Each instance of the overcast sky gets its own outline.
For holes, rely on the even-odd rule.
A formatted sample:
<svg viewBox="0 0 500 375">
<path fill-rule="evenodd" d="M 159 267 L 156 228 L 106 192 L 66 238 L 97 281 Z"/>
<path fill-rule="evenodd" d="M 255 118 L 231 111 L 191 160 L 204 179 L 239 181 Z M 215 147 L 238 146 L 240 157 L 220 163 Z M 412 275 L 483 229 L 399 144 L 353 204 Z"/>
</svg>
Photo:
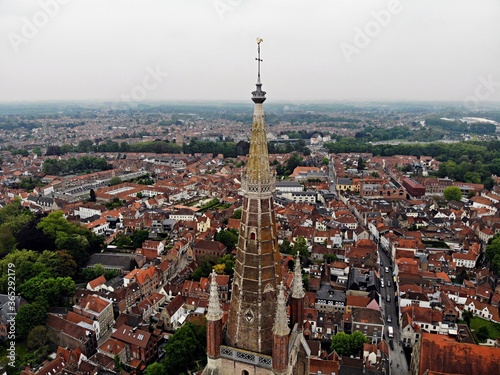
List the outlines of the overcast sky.
<svg viewBox="0 0 500 375">
<path fill-rule="evenodd" d="M 163 0 L 0 0 L 0 101 L 68 100 L 90 99 L 118 101 L 127 98 L 133 100 L 208 100 L 247 101 L 256 81 L 256 37 L 262 37 L 262 79 L 269 101 L 410 100 L 445 100 L 464 101 L 473 96 L 482 101 L 500 101 L 500 0 Z"/>
</svg>

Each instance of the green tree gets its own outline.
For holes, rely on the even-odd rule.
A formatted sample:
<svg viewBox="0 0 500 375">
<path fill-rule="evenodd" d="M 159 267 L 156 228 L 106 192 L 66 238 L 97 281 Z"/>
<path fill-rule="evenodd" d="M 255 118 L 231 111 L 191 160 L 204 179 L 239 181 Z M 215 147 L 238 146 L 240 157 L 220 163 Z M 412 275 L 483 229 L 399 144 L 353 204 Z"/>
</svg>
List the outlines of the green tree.
<svg viewBox="0 0 500 375">
<path fill-rule="evenodd" d="M 234 259 L 233 255 L 229 254 L 227 254 L 217 260 L 217 264 L 222 265 L 224 265 L 224 274 L 231 275 L 233 274 L 234 270 Z"/>
<path fill-rule="evenodd" d="M 109 186 L 112 186 L 120 184 L 123 182 L 122 179 L 116 176 L 114 177 L 112 177 L 109 182 Z"/>
<path fill-rule="evenodd" d="M 80 267 L 87 261 L 89 254 L 100 251 L 104 242 L 104 237 L 96 235 L 91 231 L 77 224 L 69 222 L 64 216 L 61 210 L 50 213 L 47 217 L 43 218 L 38 224 L 36 228 L 42 231 L 46 236 L 55 241 L 56 248 L 59 250 L 66 250 L 68 254 L 72 256 Z"/>
<path fill-rule="evenodd" d="M 127 247 L 132 246 L 132 239 L 128 236 L 122 233 L 118 233 L 115 240 L 114 245 L 116 245 L 118 247 Z"/>
<path fill-rule="evenodd" d="M 94 143 L 90 140 L 86 139 L 87 140 L 82 140 L 78 143 L 77 147 L 77 151 L 80 152 L 85 153 L 91 151 L 93 144 Z"/>
<path fill-rule="evenodd" d="M 50 277 L 49 278 L 47 273 L 29 279 L 20 286 L 19 289 L 20 294 L 30 302 L 36 302 L 46 303 L 51 307 L 59 306 L 63 304 L 65 298 L 73 296 L 76 290 L 76 286 L 73 280 L 69 277 L 64 278 L 60 277 L 56 278 Z"/>
<path fill-rule="evenodd" d="M 11 231 L 8 227 L 4 226 L 0 226 L 0 257 L 3 257 L 9 253 L 13 250 L 16 244 L 16 240 Z"/>
<path fill-rule="evenodd" d="M 0 288 L 2 293 L 7 293 L 7 285 L 9 264 L 14 264 L 16 272 L 16 283 L 20 285 L 31 278 L 48 271 L 46 266 L 36 262 L 38 258 L 39 254 L 30 250 L 15 250 L 10 253 L 0 260 Z"/>
<path fill-rule="evenodd" d="M 470 327 L 470 323 L 471 319 L 473 316 L 472 312 L 468 311 L 469 310 L 464 310 L 462 313 L 462 318 L 469 327 Z"/>
<path fill-rule="evenodd" d="M 154 362 L 147 367 L 144 373 L 144 375 L 163 375 L 167 374 L 166 369 L 164 365 L 158 362 Z"/>
<path fill-rule="evenodd" d="M 124 371 L 124 366 L 120 359 L 121 358 L 117 355 L 115 355 L 114 358 L 115 369 L 118 373 L 122 373 L 120 372 Z"/>
<path fill-rule="evenodd" d="M 493 258 L 490 264 L 491 264 L 491 269 L 498 274 L 499 272 L 500 274 L 500 254 L 496 254 Z"/>
<path fill-rule="evenodd" d="M 286 174 L 288 175 L 292 173 L 293 173 L 294 169 L 300 165 L 302 164 L 303 158 L 296 153 L 293 153 L 293 154 L 289 159 L 287 162 L 286 169 Z"/>
<path fill-rule="evenodd" d="M 33 148 L 32 152 L 38 156 L 40 157 L 42 154 L 40 147 L 37 146 Z"/>
<path fill-rule="evenodd" d="M 339 332 L 334 336 L 332 337 L 331 348 L 333 350 L 335 350 L 338 355 L 343 356 L 347 356 L 351 355 L 350 339 L 350 335 L 349 335 L 344 332 Z"/>
<path fill-rule="evenodd" d="M 45 250 L 39 256 L 35 264 L 41 263 L 53 277 L 68 277 L 73 278 L 75 277 L 78 266 L 74 259 L 67 251 L 61 250 L 57 251 L 53 251 Z"/>
<path fill-rule="evenodd" d="M 490 263 L 490 268 L 495 272 L 500 273 L 500 234 L 496 234 L 491 240 L 491 242 L 486 246 L 485 255 L 486 260 Z"/>
<path fill-rule="evenodd" d="M 232 251 L 235 247 L 238 241 L 238 232 L 234 229 L 232 228 L 228 230 L 222 230 L 215 235 L 215 240 L 220 242 L 222 243 L 227 247 L 228 251 Z"/>
<path fill-rule="evenodd" d="M 32 303 L 21 306 L 16 316 L 16 334 L 18 339 L 25 339 L 28 335 L 31 330 L 37 326 L 45 324 L 48 309 L 46 305 L 39 303 Z"/>
<path fill-rule="evenodd" d="M 94 189 L 90 189 L 89 196 L 89 201 L 92 202 L 96 202 L 96 194 Z"/>
<path fill-rule="evenodd" d="M 332 338 L 331 349 L 336 351 L 338 355 L 345 356 L 357 356 L 362 350 L 364 344 L 369 342 L 369 339 L 363 334 L 359 331 L 356 331 L 349 335 L 344 332 L 339 332 L 334 336 Z"/>
<path fill-rule="evenodd" d="M 236 209 L 233 213 L 232 218 L 236 219 L 241 220 L 242 214 L 242 209 Z"/>
<path fill-rule="evenodd" d="M 358 164 L 357 168 L 359 172 L 360 171 L 364 170 L 366 166 L 364 161 L 362 157 L 360 156 L 358 159 Z"/>
<path fill-rule="evenodd" d="M 445 188 L 443 193 L 446 200 L 449 201 L 453 200 L 457 201 L 460 201 L 462 197 L 461 189 L 456 186 L 450 186 L 446 188 Z"/>
<path fill-rule="evenodd" d="M 141 248 L 143 243 L 149 238 L 149 231 L 145 230 L 137 230 L 133 232 L 132 239 L 132 244 L 133 248 Z"/>
<path fill-rule="evenodd" d="M 27 341 L 26 343 L 29 350 L 35 350 L 45 345 L 47 341 L 47 329 L 45 326 L 39 325 L 35 327 L 29 332 L 29 333 L 27 337 Z"/>
<path fill-rule="evenodd" d="M 84 268 L 82 272 L 84 277 L 85 281 L 90 281 L 96 278 L 105 274 L 106 272 L 105 268 L 100 264 L 96 264 L 91 268 Z"/>
<path fill-rule="evenodd" d="M 300 256 L 305 258 L 309 257 L 308 245 L 306 239 L 302 236 L 298 236 L 294 243 L 292 247 L 292 251 L 293 255 L 297 255 L 297 251 L 300 255 Z"/>
<path fill-rule="evenodd" d="M 325 254 L 323 257 L 323 259 L 327 261 L 328 264 L 329 262 L 329 264 L 338 260 L 337 256 L 334 254 Z"/>
<path fill-rule="evenodd" d="M 65 217 L 62 211 L 53 211 L 46 217 L 41 220 L 37 227 L 39 229 L 46 235 L 50 237 L 55 240 L 59 232 L 63 232 L 67 234 L 71 234 L 75 233 L 75 230 Z"/>
<path fill-rule="evenodd" d="M 197 268 L 191 275 L 190 278 L 196 281 L 199 281 L 201 277 L 208 277 L 209 275 L 212 271 L 214 265 L 218 263 L 216 258 L 212 256 L 206 256 L 202 258 L 203 260 L 199 266 Z"/>
<path fill-rule="evenodd" d="M 87 238 L 83 235 L 77 234 L 67 234 L 63 232 L 59 232 L 55 242 L 58 249 L 64 250 L 74 258 L 77 264 L 81 265 L 85 263 L 88 259 L 88 255 L 89 242 Z"/>
<path fill-rule="evenodd" d="M 287 240 L 285 238 L 279 246 L 279 249 L 280 253 L 289 254 L 293 253 L 292 252 L 292 246 L 290 242 Z"/>
<path fill-rule="evenodd" d="M 199 345 L 193 325 L 191 323 L 187 323 L 175 332 L 175 333 L 167 342 L 165 349 L 166 354 L 165 363 L 164 363 L 168 373 L 179 373 L 180 371 L 184 371 L 188 372 L 189 366 L 193 364 L 195 358 L 195 354 L 199 349 Z"/>
<path fill-rule="evenodd" d="M 476 334 L 477 339 L 481 342 L 482 342 L 486 341 L 489 337 L 489 331 L 487 326 L 483 326 L 479 328 Z"/>
<path fill-rule="evenodd" d="M 47 147 L 46 156 L 55 155 L 61 155 L 61 147 L 56 145 L 52 145 Z"/>
<path fill-rule="evenodd" d="M 353 352 L 358 353 L 362 350 L 365 343 L 369 343 L 370 341 L 362 332 L 358 331 L 354 331 L 350 336 L 351 342 L 351 347 Z"/>
<path fill-rule="evenodd" d="M 13 236 L 17 236 L 18 233 L 27 227 L 34 218 L 33 213 L 28 209 L 23 208 L 20 198 L 15 198 L 13 202 L 8 204 L 4 207 L 0 209 L 0 226 L 4 227 L 9 229 Z"/>
</svg>

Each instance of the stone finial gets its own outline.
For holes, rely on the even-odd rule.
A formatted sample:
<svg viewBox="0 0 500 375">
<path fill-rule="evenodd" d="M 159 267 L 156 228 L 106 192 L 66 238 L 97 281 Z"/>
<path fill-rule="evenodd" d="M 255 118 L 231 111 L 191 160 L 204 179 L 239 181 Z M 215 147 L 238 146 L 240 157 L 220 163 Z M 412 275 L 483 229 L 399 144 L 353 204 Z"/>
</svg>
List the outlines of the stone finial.
<svg viewBox="0 0 500 375">
<path fill-rule="evenodd" d="M 286 302 L 286 298 L 284 294 L 284 287 L 282 281 L 278 287 L 279 292 L 277 299 L 277 306 L 275 320 L 273 328 L 273 334 L 279 336 L 286 336 L 289 334 L 290 330 L 288 326 L 287 317 Z"/>
<path fill-rule="evenodd" d="M 297 253 L 295 262 L 294 273 L 293 283 L 292 290 L 292 298 L 299 299 L 303 298 L 305 295 L 302 279 L 302 274 L 300 262 L 300 257 L 298 251 Z"/>
<path fill-rule="evenodd" d="M 207 320 L 215 321 L 221 319 L 223 315 L 220 305 L 219 301 L 218 286 L 216 279 L 216 275 L 215 271 L 212 271 L 211 276 L 210 291 L 208 307 Z"/>
</svg>

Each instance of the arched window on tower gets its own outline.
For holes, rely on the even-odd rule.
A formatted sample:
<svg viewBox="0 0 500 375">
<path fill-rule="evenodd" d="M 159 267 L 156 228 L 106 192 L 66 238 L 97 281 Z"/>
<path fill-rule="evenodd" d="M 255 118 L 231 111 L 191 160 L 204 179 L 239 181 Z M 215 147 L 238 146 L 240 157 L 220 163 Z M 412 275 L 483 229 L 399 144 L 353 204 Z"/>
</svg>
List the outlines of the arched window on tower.
<svg viewBox="0 0 500 375">
<path fill-rule="evenodd" d="M 242 373 L 242 375 L 249 375 L 249 372 L 247 370 L 243 370 Z"/>
<path fill-rule="evenodd" d="M 251 240 L 255 240 L 256 239 L 256 235 L 255 232 L 251 232 L 250 237 Z"/>
</svg>

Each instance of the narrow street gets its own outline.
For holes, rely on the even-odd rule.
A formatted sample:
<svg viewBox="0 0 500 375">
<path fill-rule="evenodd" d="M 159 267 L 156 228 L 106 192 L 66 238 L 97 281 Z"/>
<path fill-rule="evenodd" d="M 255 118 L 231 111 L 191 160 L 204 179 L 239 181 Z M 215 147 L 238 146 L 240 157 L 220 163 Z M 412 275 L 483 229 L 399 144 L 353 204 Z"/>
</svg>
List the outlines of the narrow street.
<svg viewBox="0 0 500 375">
<path fill-rule="evenodd" d="M 399 322 L 399 310 L 397 307 L 395 296 L 395 287 L 393 277 L 393 269 L 388 256 L 379 246 L 379 253 L 381 262 L 380 269 L 380 276 L 384 283 L 384 287 L 381 287 L 381 305 L 383 317 L 386 325 L 385 328 L 385 337 L 389 345 L 392 340 L 392 349 L 390 344 L 389 360 L 391 365 L 390 374 L 401 375 L 407 375 L 409 372 L 408 365 L 401 342 Z M 389 326 L 393 328 L 394 338 L 388 338 L 388 328 Z M 391 316 L 391 322 L 388 322 L 388 316 Z M 390 302 L 386 301 L 388 296 L 390 297 Z M 386 267 L 388 267 L 388 272 L 386 272 Z"/>
</svg>

